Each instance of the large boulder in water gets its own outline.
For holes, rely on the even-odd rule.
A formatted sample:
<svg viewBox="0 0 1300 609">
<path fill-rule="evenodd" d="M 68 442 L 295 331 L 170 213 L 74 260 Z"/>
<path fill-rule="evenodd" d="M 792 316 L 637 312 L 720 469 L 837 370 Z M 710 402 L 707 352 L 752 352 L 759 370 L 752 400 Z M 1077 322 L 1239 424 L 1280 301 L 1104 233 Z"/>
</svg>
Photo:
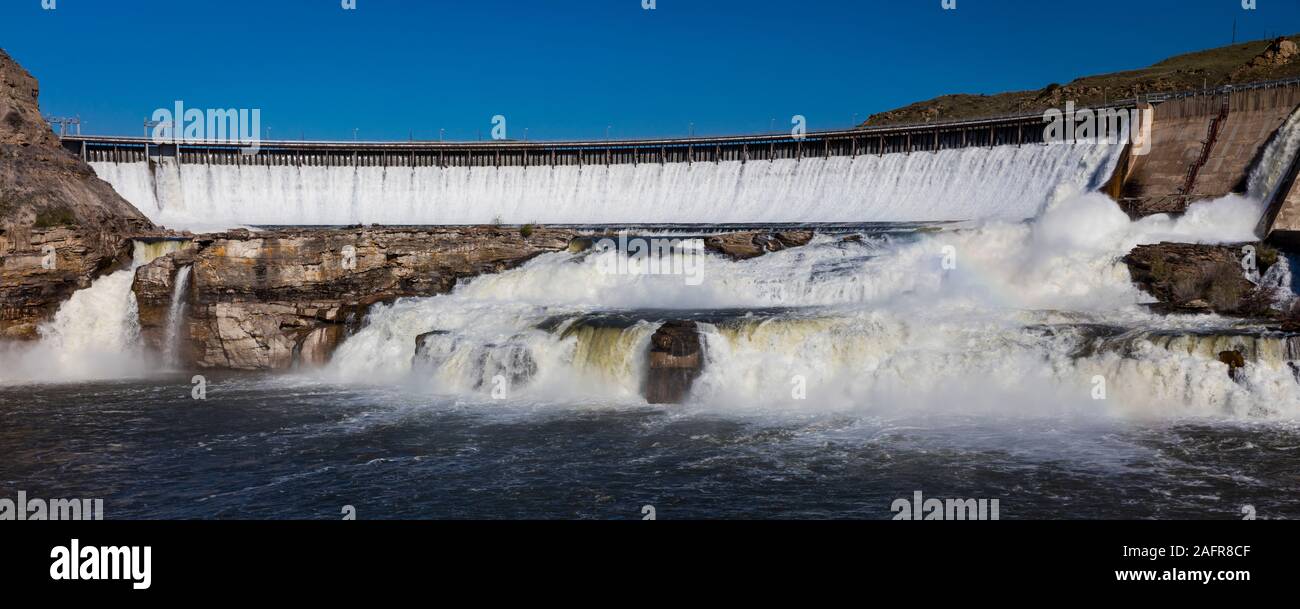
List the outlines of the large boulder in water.
<svg viewBox="0 0 1300 609">
<path fill-rule="evenodd" d="M 702 372 L 703 361 L 700 337 L 695 322 L 675 320 L 666 322 L 652 335 L 649 356 L 649 367 L 642 393 L 647 401 L 654 404 L 681 403 L 689 394 L 694 382 Z"/>
<path fill-rule="evenodd" d="M 814 232 L 806 230 L 793 230 L 776 232 L 750 231 L 731 233 L 709 237 L 704 242 L 706 249 L 722 254 L 734 260 L 744 260 L 754 258 L 768 253 L 805 245 L 812 240 Z"/>
<path fill-rule="evenodd" d="M 1229 246 L 1163 242 L 1158 244 L 1139 245 L 1123 258 L 1136 285 L 1156 298 L 1160 303 L 1158 309 L 1170 312 L 1212 311 L 1220 314 L 1247 317 L 1273 317 L 1278 314 L 1271 309 L 1277 296 L 1268 290 L 1259 288 L 1246 278 L 1242 263 L 1244 246 L 1255 247 L 1259 272 L 1263 275 L 1278 259 L 1281 253 L 1262 243 Z"/>
<path fill-rule="evenodd" d="M 1245 357 L 1240 350 L 1227 350 L 1221 351 L 1218 355 L 1218 360 L 1228 366 L 1228 376 L 1235 382 L 1241 383 L 1244 379 L 1244 375 L 1243 371 L 1246 365 Z"/>
</svg>

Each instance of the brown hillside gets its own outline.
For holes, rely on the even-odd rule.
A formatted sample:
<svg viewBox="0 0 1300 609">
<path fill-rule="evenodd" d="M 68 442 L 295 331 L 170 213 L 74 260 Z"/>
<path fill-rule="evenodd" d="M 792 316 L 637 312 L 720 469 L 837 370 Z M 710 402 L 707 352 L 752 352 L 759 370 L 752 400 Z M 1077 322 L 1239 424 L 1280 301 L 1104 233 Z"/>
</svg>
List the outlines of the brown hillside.
<svg viewBox="0 0 1300 609">
<path fill-rule="evenodd" d="M 1111 101 L 1152 93 L 1193 90 L 1201 87 L 1300 77 L 1300 54 L 1296 51 L 1300 35 L 1268 41 L 1254 41 L 1176 56 L 1143 69 L 1077 78 L 1066 85 L 1050 84 L 1039 90 L 1012 92 L 993 95 L 954 94 L 942 96 L 871 116 L 863 126 L 918 123 L 1029 113 L 1062 106 L 1069 100 L 1080 106 L 1095 106 Z"/>
</svg>

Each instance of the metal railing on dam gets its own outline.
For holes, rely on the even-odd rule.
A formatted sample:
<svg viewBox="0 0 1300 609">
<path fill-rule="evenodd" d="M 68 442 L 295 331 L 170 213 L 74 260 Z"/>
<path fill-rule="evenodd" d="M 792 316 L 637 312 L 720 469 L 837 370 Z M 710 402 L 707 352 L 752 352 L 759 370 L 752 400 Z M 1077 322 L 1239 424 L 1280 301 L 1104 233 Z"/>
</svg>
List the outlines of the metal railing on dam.
<svg viewBox="0 0 1300 609">
<path fill-rule="evenodd" d="M 66 135 L 61 138 L 65 148 L 91 162 L 141 162 L 162 156 L 173 157 L 183 164 L 261 165 L 456 167 L 469 166 L 542 166 L 755 161 L 933 151 L 956 148 L 1030 144 L 1043 142 L 1042 114 L 915 125 L 810 132 L 801 135 L 775 134 L 667 139 L 568 141 L 535 141 L 501 140 L 474 142 L 402 141 L 391 142 L 258 140 L 255 154 L 246 154 L 236 142 L 189 141 L 158 143 L 146 137 Z"/>
<path fill-rule="evenodd" d="M 186 140 L 175 143 L 158 143 L 147 137 L 61 135 L 64 147 L 90 162 L 143 162 L 151 158 L 173 157 L 183 164 L 258 165 L 460 167 L 596 165 L 735 161 L 739 162 L 935 151 L 958 148 L 1040 144 L 1044 141 L 1044 113 L 1040 112 L 989 118 L 807 132 L 798 136 L 791 133 L 656 139 L 566 141 L 322 141 L 258 140 L 255 154 L 245 154 L 239 142 Z M 1138 99 L 1117 100 L 1091 109 L 1132 109 L 1143 103 L 1159 104 L 1171 100 L 1300 85 L 1300 78 L 1188 91 L 1145 95 Z"/>
</svg>

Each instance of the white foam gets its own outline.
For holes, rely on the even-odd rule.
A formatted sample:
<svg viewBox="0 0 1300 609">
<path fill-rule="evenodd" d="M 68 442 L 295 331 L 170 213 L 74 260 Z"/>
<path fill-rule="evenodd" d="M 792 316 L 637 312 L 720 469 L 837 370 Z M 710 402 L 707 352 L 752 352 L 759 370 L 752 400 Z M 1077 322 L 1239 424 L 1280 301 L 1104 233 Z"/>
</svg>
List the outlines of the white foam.
<svg viewBox="0 0 1300 609">
<path fill-rule="evenodd" d="M 135 299 L 130 290 L 134 274 L 132 270 L 122 270 L 97 279 L 90 287 L 76 292 L 59 309 L 53 319 L 39 328 L 40 340 L 33 344 L 8 345 L 0 355 L 0 383 L 53 382 L 131 377 L 139 375 L 143 366 L 143 355 L 139 346 L 139 330 Z"/>
<path fill-rule="evenodd" d="M 1076 353 L 1089 338 L 1069 328 L 1082 324 L 1111 324 L 1133 328 L 1196 331 L 1228 325 L 1216 316 L 1168 318 L 1152 314 L 1139 304 L 1151 298 L 1135 288 L 1120 257 L 1137 244 L 1168 240 L 1219 243 L 1247 239 L 1263 208 L 1257 201 L 1236 197 L 1196 204 L 1183 218 L 1155 217 L 1132 222 L 1103 195 L 1085 194 L 1055 203 L 1036 222 L 988 222 L 969 228 L 901 238 L 869 237 L 860 244 L 822 235 L 811 244 L 739 263 L 712 256 L 705 262 L 703 284 L 690 285 L 679 276 L 603 274 L 600 257 L 619 253 L 547 254 L 516 270 L 478 278 L 449 295 L 403 301 L 373 312 L 369 324 L 340 348 L 328 373 L 355 382 L 450 376 L 464 380 L 440 386 L 483 394 L 481 358 L 462 358 L 454 370 L 435 363 L 433 370 L 410 366 L 417 334 L 437 329 L 475 348 L 528 349 L 547 390 L 513 387 L 515 399 L 555 399 L 557 383 L 570 400 L 637 395 L 641 376 L 635 372 L 591 375 L 591 360 L 575 357 L 574 336 L 536 329 L 547 318 L 619 309 L 759 310 L 752 318 L 705 325 L 707 364 L 692 398 L 696 408 L 795 411 L 835 409 L 945 409 L 1027 416 L 1068 412 L 1119 416 L 1230 417 L 1297 416 L 1300 386 L 1282 358 L 1251 362 L 1242 382 L 1234 382 L 1213 353 L 1144 347 L 1124 355 L 1105 350 L 1082 358 Z M 624 343 L 635 354 L 653 328 L 638 324 Z M 605 350 L 606 368 L 625 370 L 627 351 Z M 1099 375 L 1109 383 L 1107 400 L 1092 400 L 1093 380 Z M 796 374 L 807 384 L 809 399 L 796 401 L 791 394 Z M 955 254 L 955 268 L 945 268 L 945 255 Z"/>
<path fill-rule="evenodd" d="M 76 291 L 60 307 L 52 318 L 38 328 L 39 341 L 28 344 L 5 344 L 0 352 L 0 384 L 58 382 L 131 378 L 146 375 L 151 369 L 150 359 L 141 346 L 137 302 L 131 289 L 136 268 L 186 245 L 181 241 L 135 241 L 132 267 L 97 278 L 89 287 Z"/>
</svg>

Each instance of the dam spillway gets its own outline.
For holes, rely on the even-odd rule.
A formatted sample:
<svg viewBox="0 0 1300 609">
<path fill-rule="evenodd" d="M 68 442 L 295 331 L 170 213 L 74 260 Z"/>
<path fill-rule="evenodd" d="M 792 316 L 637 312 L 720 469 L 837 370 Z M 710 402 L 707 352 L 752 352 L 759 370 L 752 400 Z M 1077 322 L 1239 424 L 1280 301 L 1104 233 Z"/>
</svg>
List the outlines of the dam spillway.
<svg viewBox="0 0 1300 609">
<path fill-rule="evenodd" d="M 719 139 L 557 144 L 509 142 L 480 145 L 388 144 L 263 143 L 256 155 L 243 155 L 235 147 L 153 145 L 144 141 L 64 139 L 65 146 L 78 149 L 102 178 L 154 221 L 177 228 L 201 228 L 216 225 L 284 225 L 545 223 L 568 224 L 812 223 L 1024 219 L 1037 214 L 1058 191 L 1096 189 L 1108 180 L 1123 146 L 1088 143 L 1049 146 L 1042 143 L 1041 116 L 984 124 L 810 134 L 805 138 L 758 136 Z"/>
<path fill-rule="evenodd" d="M 434 224 L 540 223 L 559 224 L 680 223 L 772 223 L 963 220 L 981 218 L 1023 219 L 1035 215 L 1060 187 L 1090 188 L 1105 180 L 1119 147 L 1079 145 L 1062 150 L 1044 146 L 951 150 L 925 154 L 819 158 L 752 163 L 726 161 L 715 163 L 531 167 L 422 167 L 410 168 L 287 166 L 188 165 L 171 163 L 91 163 L 97 172 L 154 221 L 174 227 L 203 221 L 261 225 Z"/>
<path fill-rule="evenodd" d="M 193 140 L 159 144 L 145 137 L 63 135 L 63 147 L 87 161 L 99 175 L 152 220 L 176 229 L 209 230 L 244 225 L 429 225 L 550 223 L 578 225 L 928 222 L 1035 217 L 1049 202 L 1073 191 L 1105 189 L 1132 216 L 1182 212 L 1190 202 L 1245 191 L 1245 179 L 1274 130 L 1297 104 L 1300 78 L 1151 95 L 1111 103 L 1105 110 L 1143 110 L 1151 150 L 1139 152 L 1121 142 L 1045 144 L 1045 114 L 817 132 L 671 139 L 530 142 L 513 140 L 462 142 L 257 141 L 255 149 L 241 150 L 238 143 Z"/>
</svg>

